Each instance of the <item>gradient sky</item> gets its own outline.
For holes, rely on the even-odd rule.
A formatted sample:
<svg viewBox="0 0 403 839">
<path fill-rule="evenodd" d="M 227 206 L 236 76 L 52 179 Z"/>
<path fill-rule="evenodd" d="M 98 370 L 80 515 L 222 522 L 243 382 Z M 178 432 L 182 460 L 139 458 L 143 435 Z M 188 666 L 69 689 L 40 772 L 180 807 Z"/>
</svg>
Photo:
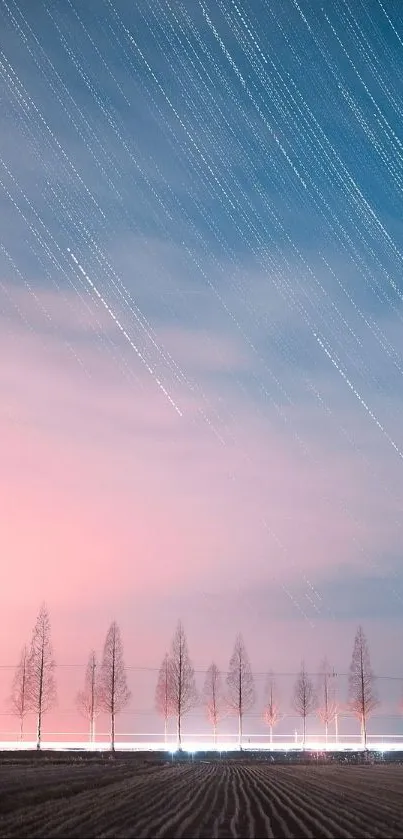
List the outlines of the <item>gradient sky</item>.
<svg viewBox="0 0 403 839">
<path fill-rule="evenodd" d="M 179 617 L 183 619 L 195 667 L 202 672 L 213 658 L 225 670 L 237 631 L 242 631 L 255 671 L 297 672 L 302 658 L 314 672 L 325 652 L 340 674 L 348 671 L 356 625 L 363 622 L 376 672 L 400 676 L 403 598 L 402 527 L 403 475 L 403 224 L 403 9 L 400 0 L 202 0 L 17 0 L 0 0 L 1 127 L 0 132 L 0 407 L 2 606 L 1 689 L 6 696 L 14 665 L 43 599 L 51 611 L 55 654 L 59 667 L 59 707 L 53 726 L 79 725 L 71 709 L 90 648 L 101 650 L 107 627 L 115 617 L 122 629 L 128 665 L 149 670 L 130 670 L 133 710 L 123 727 L 156 728 L 151 709 L 156 672 Z M 401 732 L 396 706 L 402 687 L 397 680 L 382 679 L 378 686 L 389 721 L 374 721 L 373 726 Z M 258 732 L 262 691 L 250 727 Z M 290 686 L 280 677 L 286 707 Z"/>
</svg>

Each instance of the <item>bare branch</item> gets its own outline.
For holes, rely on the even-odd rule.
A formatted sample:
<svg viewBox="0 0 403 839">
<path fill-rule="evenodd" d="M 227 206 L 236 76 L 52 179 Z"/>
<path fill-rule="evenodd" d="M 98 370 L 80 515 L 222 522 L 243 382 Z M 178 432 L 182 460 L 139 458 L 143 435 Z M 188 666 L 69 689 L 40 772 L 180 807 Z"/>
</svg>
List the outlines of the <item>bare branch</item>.
<svg viewBox="0 0 403 839">
<path fill-rule="evenodd" d="M 42 728 L 42 715 L 52 709 L 56 702 L 56 687 L 54 674 L 55 664 L 51 642 L 51 633 L 49 615 L 46 605 L 42 604 L 33 632 L 30 651 L 28 659 L 28 669 L 26 686 L 27 694 L 27 708 L 37 715 L 37 749 L 40 749 Z"/>
<path fill-rule="evenodd" d="M 327 740 L 328 732 L 328 726 L 334 722 L 338 709 L 338 705 L 336 697 L 335 674 L 326 657 L 321 663 L 319 669 L 317 689 L 317 706 L 316 711 L 318 716 L 325 728 L 325 735 Z"/>
<path fill-rule="evenodd" d="M 267 691 L 267 702 L 263 711 L 263 721 L 269 726 L 270 734 L 270 741 L 272 744 L 273 734 L 273 729 L 282 718 L 278 701 L 277 696 L 276 684 L 274 678 L 273 673 L 269 673 Z"/>
<path fill-rule="evenodd" d="M 313 682 L 307 673 L 303 662 L 294 687 L 293 702 L 293 706 L 299 716 L 301 716 L 303 720 L 303 743 L 305 746 L 306 734 L 306 719 L 308 715 L 312 713 L 316 705 L 316 696 Z"/>
<path fill-rule="evenodd" d="M 212 725 L 213 729 L 213 738 L 215 744 L 217 733 L 217 727 L 223 713 L 223 696 L 222 677 L 217 665 L 213 662 L 207 670 L 203 689 L 202 700 L 209 721 Z"/>
<path fill-rule="evenodd" d="M 29 711 L 29 706 L 27 689 L 28 685 L 28 648 L 25 644 L 21 652 L 20 660 L 15 672 L 13 680 L 11 694 L 8 702 L 11 712 L 18 718 L 20 725 L 20 739 L 22 742 L 23 736 L 23 726 L 25 717 Z"/>
<path fill-rule="evenodd" d="M 90 722 L 90 742 L 93 742 L 95 738 L 95 720 L 101 710 L 100 706 L 99 687 L 99 679 L 97 669 L 98 668 L 95 651 L 91 651 L 87 664 L 84 683 L 84 689 L 78 692 L 76 698 L 76 703 L 78 711 Z"/>
<path fill-rule="evenodd" d="M 361 725 L 361 733 L 364 747 L 366 746 L 367 736 L 367 720 L 373 710 L 380 704 L 374 686 L 375 677 L 371 668 L 368 644 L 365 635 L 361 626 L 359 625 L 355 638 L 351 664 L 349 674 L 348 707 L 360 721 Z"/>
<path fill-rule="evenodd" d="M 164 719 L 164 738 L 166 743 L 167 737 L 167 729 L 168 719 L 175 715 L 175 708 L 173 700 L 172 671 L 170 658 L 167 652 L 163 659 L 158 676 L 155 693 L 155 707 L 158 714 Z"/>
<path fill-rule="evenodd" d="M 194 670 L 189 657 L 187 642 L 183 626 L 179 620 L 172 643 L 170 658 L 170 699 L 177 721 L 177 729 L 178 747 L 181 748 L 181 725 L 183 716 L 191 710 L 198 702 L 198 695 L 195 681 Z"/>
<path fill-rule="evenodd" d="M 98 688 L 99 704 L 100 709 L 110 715 L 111 721 L 111 751 L 115 750 L 115 716 L 122 711 L 132 695 L 128 688 L 123 656 L 123 647 L 119 627 L 114 620 L 109 629 L 105 641 Z"/>
<path fill-rule="evenodd" d="M 243 718 L 244 714 L 251 709 L 255 702 L 256 697 L 253 677 L 251 667 L 242 636 L 239 633 L 236 639 L 234 649 L 229 665 L 229 669 L 227 677 L 227 686 L 228 690 L 227 699 L 230 709 L 238 715 L 239 737 L 239 747 L 242 748 Z"/>
</svg>

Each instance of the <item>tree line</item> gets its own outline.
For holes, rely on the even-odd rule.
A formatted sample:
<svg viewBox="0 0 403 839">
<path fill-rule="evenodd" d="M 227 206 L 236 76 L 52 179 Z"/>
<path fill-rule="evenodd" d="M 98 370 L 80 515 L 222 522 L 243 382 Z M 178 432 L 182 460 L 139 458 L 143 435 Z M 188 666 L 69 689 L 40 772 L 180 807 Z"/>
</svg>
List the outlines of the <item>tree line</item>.
<svg viewBox="0 0 403 839">
<path fill-rule="evenodd" d="M 175 631 L 169 651 L 165 653 L 159 670 L 155 692 L 155 707 L 164 724 L 164 738 L 167 742 L 168 721 L 172 718 L 176 719 L 177 748 L 182 746 L 182 725 L 184 717 L 197 706 L 203 706 L 212 729 L 213 740 L 216 744 L 219 724 L 227 716 L 236 715 L 238 722 L 238 746 L 242 748 L 244 717 L 256 703 L 256 690 L 250 662 L 242 636 L 237 635 L 227 674 L 222 674 L 215 662 L 211 663 L 206 673 L 202 692 L 197 691 L 194 669 L 190 657 L 184 628 L 180 620 Z M 37 749 L 41 748 L 43 716 L 56 705 L 55 662 L 52 649 L 50 621 L 47 606 L 42 604 L 32 634 L 30 647 L 24 645 L 14 677 L 9 702 L 10 710 L 19 719 L 21 742 L 23 738 L 24 719 L 28 713 L 35 713 L 37 723 Z M 90 651 L 82 689 L 76 695 L 76 708 L 88 721 L 90 742 L 95 742 L 95 724 L 101 711 L 109 715 L 111 750 L 115 750 L 115 729 L 116 717 L 127 705 L 131 696 L 127 681 L 122 642 L 119 626 L 114 620 L 107 632 L 100 663 L 94 650 Z M 307 717 L 315 712 L 323 724 L 326 742 L 330 725 L 334 724 L 337 732 L 338 714 L 341 708 L 336 692 L 336 674 L 324 658 L 315 682 L 306 670 L 304 661 L 294 684 L 292 700 L 293 708 L 302 719 L 302 741 L 305 746 Z M 379 705 L 374 683 L 375 677 L 371 667 L 368 644 L 361 625 L 356 633 L 349 673 L 347 709 L 360 721 L 362 745 L 367 745 L 367 723 L 372 711 Z M 271 744 L 274 729 L 283 717 L 274 675 L 269 672 L 266 690 L 266 702 L 261 716 L 269 728 Z"/>
</svg>

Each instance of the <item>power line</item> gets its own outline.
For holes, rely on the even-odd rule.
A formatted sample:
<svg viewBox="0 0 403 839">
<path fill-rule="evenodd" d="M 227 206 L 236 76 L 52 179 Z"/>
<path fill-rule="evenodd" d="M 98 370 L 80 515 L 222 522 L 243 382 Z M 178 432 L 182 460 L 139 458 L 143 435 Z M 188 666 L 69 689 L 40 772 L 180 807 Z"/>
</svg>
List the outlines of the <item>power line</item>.
<svg viewBox="0 0 403 839">
<path fill-rule="evenodd" d="M 158 716 L 157 711 L 153 709 L 139 708 L 128 708 L 121 711 L 118 716 L 130 715 L 143 716 Z M 389 713 L 385 712 L 383 713 L 371 714 L 371 719 L 402 719 L 403 713 Z M 62 709 L 58 708 L 51 712 L 56 715 L 68 715 L 72 714 L 77 715 L 77 708 Z M 263 719 L 263 713 L 255 711 L 250 711 L 243 714 L 244 718 Z M 355 713 L 342 711 L 337 714 L 339 719 L 355 719 Z M 186 714 L 186 718 L 204 715 L 203 707 L 200 707 L 199 711 L 195 710 L 191 711 Z M 291 713 L 283 713 L 282 719 L 300 719 L 300 715 L 295 712 Z M 17 716 L 11 711 L 0 711 L 0 716 Z M 231 718 L 237 714 L 234 712 L 225 719 Z M 315 711 L 308 716 L 313 717 L 317 715 Z M 29 715 L 35 715 L 34 710 Z"/>
<path fill-rule="evenodd" d="M 297 677 L 300 675 L 300 671 L 285 672 L 268 670 L 269 671 L 252 671 L 253 678 L 265 678 L 269 679 L 271 676 L 279 678 L 286 678 Z M 159 673 L 161 667 L 156 667 L 132 665 L 124 665 L 124 669 L 128 671 L 141 672 Z M 88 661 L 84 663 L 56 663 L 54 668 L 87 668 Z M 375 674 L 373 679 L 382 680 L 388 680 L 403 681 L 403 675 Z M 347 678 L 350 673 L 337 671 L 328 674 L 329 678 L 339 678 L 337 677 Z M 18 664 L 0 664 L 0 670 L 17 670 Z M 323 676 L 323 672 L 314 672 L 306 671 L 306 676 L 315 677 Z M 204 675 L 208 672 L 208 668 L 200 669 L 194 668 L 194 673 L 200 675 Z M 228 675 L 228 671 L 220 671 L 224 677 Z M 102 666 L 98 663 L 97 667 Z"/>
</svg>

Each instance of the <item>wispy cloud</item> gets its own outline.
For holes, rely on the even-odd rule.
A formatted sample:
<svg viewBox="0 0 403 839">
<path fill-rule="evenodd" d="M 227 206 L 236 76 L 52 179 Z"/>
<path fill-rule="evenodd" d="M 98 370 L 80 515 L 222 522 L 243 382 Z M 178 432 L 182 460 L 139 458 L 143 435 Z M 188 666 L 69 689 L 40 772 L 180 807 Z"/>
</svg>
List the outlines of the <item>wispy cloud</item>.
<svg viewBox="0 0 403 839">
<path fill-rule="evenodd" d="M 395 551 L 400 530 L 393 522 L 398 512 L 369 479 L 357 449 L 331 436 L 332 418 L 328 422 L 308 393 L 298 392 L 290 405 L 275 398 L 278 410 L 266 411 L 253 388 L 240 387 L 243 375 L 251 369 L 252 359 L 236 332 L 214 331 L 208 321 L 194 330 L 170 323 L 154 331 L 157 344 L 173 362 L 169 386 L 184 415 L 180 418 L 117 330 L 110 332 L 116 339 L 116 358 L 103 342 L 108 334 L 108 318 L 100 323 L 107 331 L 95 331 L 91 318 L 83 317 L 74 295 L 64 296 L 68 306 L 55 294 L 37 290 L 36 299 L 22 290 L 9 292 L 20 313 L 11 304 L 1 331 L 1 375 L 3 395 L 2 438 L 4 442 L 2 505 L 7 512 L 2 547 L 10 557 L 9 596 L 20 597 L 22 585 L 33 604 L 46 595 L 51 602 L 85 599 L 119 601 L 119 597 L 131 590 L 133 598 L 172 591 L 199 590 L 219 591 L 248 584 L 294 585 L 296 592 L 312 578 L 318 587 L 342 565 L 363 567 L 377 555 Z M 374 432 L 365 443 L 378 447 L 370 453 L 372 466 L 382 459 L 382 439 Z M 343 409 L 350 429 L 358 426 L 355 408 L 347 399 Z M 328 588 L 320 607 L 327 608 L 331 600 Z M 60 567 L 69 568 L 66 578 L 60 576 Z M 20 579 L 30 553 L 29 569 Z M 159 352 L 148 345 L 156 361 Z M 293 383 L 283 379 L 285 391 Z M 18 527 L 22 509 L 24 524 Z"/>
</svg>

